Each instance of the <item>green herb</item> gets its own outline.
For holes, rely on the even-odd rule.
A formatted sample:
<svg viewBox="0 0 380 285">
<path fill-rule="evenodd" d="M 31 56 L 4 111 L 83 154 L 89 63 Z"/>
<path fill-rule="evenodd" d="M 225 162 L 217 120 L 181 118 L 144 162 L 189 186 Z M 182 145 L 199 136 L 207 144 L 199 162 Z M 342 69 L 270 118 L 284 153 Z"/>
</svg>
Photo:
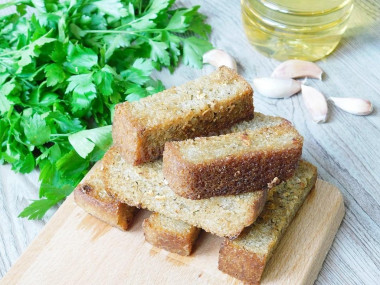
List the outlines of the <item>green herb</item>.
<svg viewBox="0 0 380 285">
<path fill-rule="evenodd" d="M 15 5 L 17 12 L 0 18 L 0 163 L 10 163 L 15 171 L 26 173 L 39 167 L 41 184 L 39 197 L 19 215 L 33 219 L 43 217 L 47 210 L 70 194 L 92 165 L 101 158 L 112 141 L 110 134 L 114 105 L 125 100 L 134 101 L 165 89 L 161 83 L 151 77 L 152 70 L 167 67 L 171 72 L 180 62 L 199 69 L 202 65 L 202 54 L 213 47 L 207 39 L 211 27 L 204 23 L 206 17 L 198 12 L 199 6 L 188 8 L 171 8 L 175 0 L 128 1 L 116 0 L 29 0 L 15 0 L 0 5 L 0 9 Z"/>
</svg>

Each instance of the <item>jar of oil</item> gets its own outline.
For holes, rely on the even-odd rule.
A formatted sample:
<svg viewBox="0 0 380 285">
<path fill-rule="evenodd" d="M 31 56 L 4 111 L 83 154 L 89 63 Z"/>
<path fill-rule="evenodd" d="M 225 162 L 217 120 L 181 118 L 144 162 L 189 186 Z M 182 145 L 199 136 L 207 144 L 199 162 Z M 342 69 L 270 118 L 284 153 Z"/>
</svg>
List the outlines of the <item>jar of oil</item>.
<svg viewBox="0 0 380 285">
<path fill-rule="evenodd" d="M 352 0 L 241 0 L 242 16 L 243 23 L 246 34 L 252 45 L 263 54 L 280 60 L 293 59 L 300 59 L 314 61 L 324 57 L 332 52 L 338 44 L 347 26 L 347 22 L 353 8 L 353 4 Z"/>
</svg>

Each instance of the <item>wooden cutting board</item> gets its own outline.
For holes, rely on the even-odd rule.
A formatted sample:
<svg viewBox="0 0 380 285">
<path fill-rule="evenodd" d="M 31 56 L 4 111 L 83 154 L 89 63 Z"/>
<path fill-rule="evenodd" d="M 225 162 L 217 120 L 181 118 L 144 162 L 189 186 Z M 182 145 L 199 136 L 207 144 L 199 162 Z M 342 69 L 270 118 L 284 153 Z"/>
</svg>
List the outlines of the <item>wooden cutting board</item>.
<svg viewBox="0 0 380 285">
<path fill-rule="evenodd" d="M 241 284 L 237 280 L 221 272 L 217 268 L 219 246 L 223 239 L 203 232 L 196 244 L 194 253 L 189 257 L 183 257 L 156 248 L 145 242 L 141 226 L 142 220 L 150 214 L 146 211 L 140 211 L 131 229 L 126 233 L 107 225 L 86 213 L 76 205 L 72 194 L 63 204 L 35 240 L 0 282 L 2 284 L 147 284 Z M 312 284 L 316 278 L 344 215 L 344 205 L 342 195 L 338 189 L 325 181 L 319 180 L 295 218 L 268 264 L 261 284 Z"/>
</svg>

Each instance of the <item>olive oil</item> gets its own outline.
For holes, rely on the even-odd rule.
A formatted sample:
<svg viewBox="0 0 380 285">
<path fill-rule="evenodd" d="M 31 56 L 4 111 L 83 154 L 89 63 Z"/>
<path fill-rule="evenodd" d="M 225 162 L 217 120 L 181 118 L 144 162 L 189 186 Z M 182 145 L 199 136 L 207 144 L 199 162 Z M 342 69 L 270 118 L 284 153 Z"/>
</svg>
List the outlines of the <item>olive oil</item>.
<svg viewBox="0 0 380 285">
<path fill-rule="evenodd" d="M 324 57 L 329 54 L 335 49 L 347 27 L 347 22 L 353 8 L 353 4 L 352 0 L 241 0 L 242 16 L 243 23 L 246 34 L 252 45 L 263 54 L 280 60 L 293 59 L 300 59 L 314 61 Z"/>
</svg>

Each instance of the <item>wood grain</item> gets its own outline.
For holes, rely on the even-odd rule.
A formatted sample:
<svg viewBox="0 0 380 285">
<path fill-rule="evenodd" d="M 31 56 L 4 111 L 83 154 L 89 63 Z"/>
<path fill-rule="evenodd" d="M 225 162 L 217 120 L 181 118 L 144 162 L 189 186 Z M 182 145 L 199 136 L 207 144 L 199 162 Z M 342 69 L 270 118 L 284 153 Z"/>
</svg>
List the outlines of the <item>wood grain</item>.
<svg viewBox="0 0 380 285">
<path fill-rule="evenodd" d="M 355 6 L 349 27 L 336 51 L 318 63 L 325 72 L 323 81 L 309 80 L 308 84 L 318 88 L 327 96 L 349 97 L 353 96 L 372 100 L 375 110 L 371 116 L 361 117 L 351 115 L 331 106 L 328 123 L 321 125 L 314 124 L 305 110 L 300 95 L 284 100 L 272 100 L 255 95 L 255 109 L 263 113 L 282 116 L 293 122 L 305 139 L 303 157 L 317 166 L 321 178 L 339 187 L 343 194 L 346 206 L 346 214 L 333 245 L 326 259 L 316 282 L 318 284 L 377 284 L 380 279 L 380 142 L 380 75 L 380 2 L 376 0 L 356 0 Z M 3 276 L 45 224 L 47 219 L 40 221 L 28 221 L 16 217 L 31 199 L 37 199 L 37 173 L 27 176 L 16 175 L 11 172 L 9 166 L 0 166 L 0 173 L 0 276 Z M 268 76 L 279 62 L 263 56 L 252 48 L 245 37 L 240 20 L 240 5 L 238 0 L 211 1 L 188 0 L 178 1 L 178 5 L 201 5 L 200 11 L 208 16 L 208 21 L 213 28 L 212 41 L 215 46 L 226 50 L 237 59 L 239 72 L 249 80 L 259 76 Z M 207 66 L 201 71 L 181 66 L 173 75 L 164 70 L 155 74 L 168 87 L 181 84 L 213 69 Z"/>
<path fill-rule="evenodd" d="M 240 282 L 219 271 L 217 265 L 219 248 L 222 239 L 204 232 L 196 246 L 195 253 L 189 257 L 172 254 L 156 248 L 145 242 L 141 225 L 148 212 L 140 213 L 130 231 L 122 232 L 92 217 L 76 206 L 72 194 L 60 208 L 38 237 L 0 282 L 0 284 L 127 284 L 187 284 L 195 282 L 199 284 L 240 284 Z M 344 207 L 342 195 L 337 188 L 326 182 L 319 180 L 295 218 L 267 266 L 261 284 L 312 284 L 316 278 L 344 215 Z"/>
</svg>

